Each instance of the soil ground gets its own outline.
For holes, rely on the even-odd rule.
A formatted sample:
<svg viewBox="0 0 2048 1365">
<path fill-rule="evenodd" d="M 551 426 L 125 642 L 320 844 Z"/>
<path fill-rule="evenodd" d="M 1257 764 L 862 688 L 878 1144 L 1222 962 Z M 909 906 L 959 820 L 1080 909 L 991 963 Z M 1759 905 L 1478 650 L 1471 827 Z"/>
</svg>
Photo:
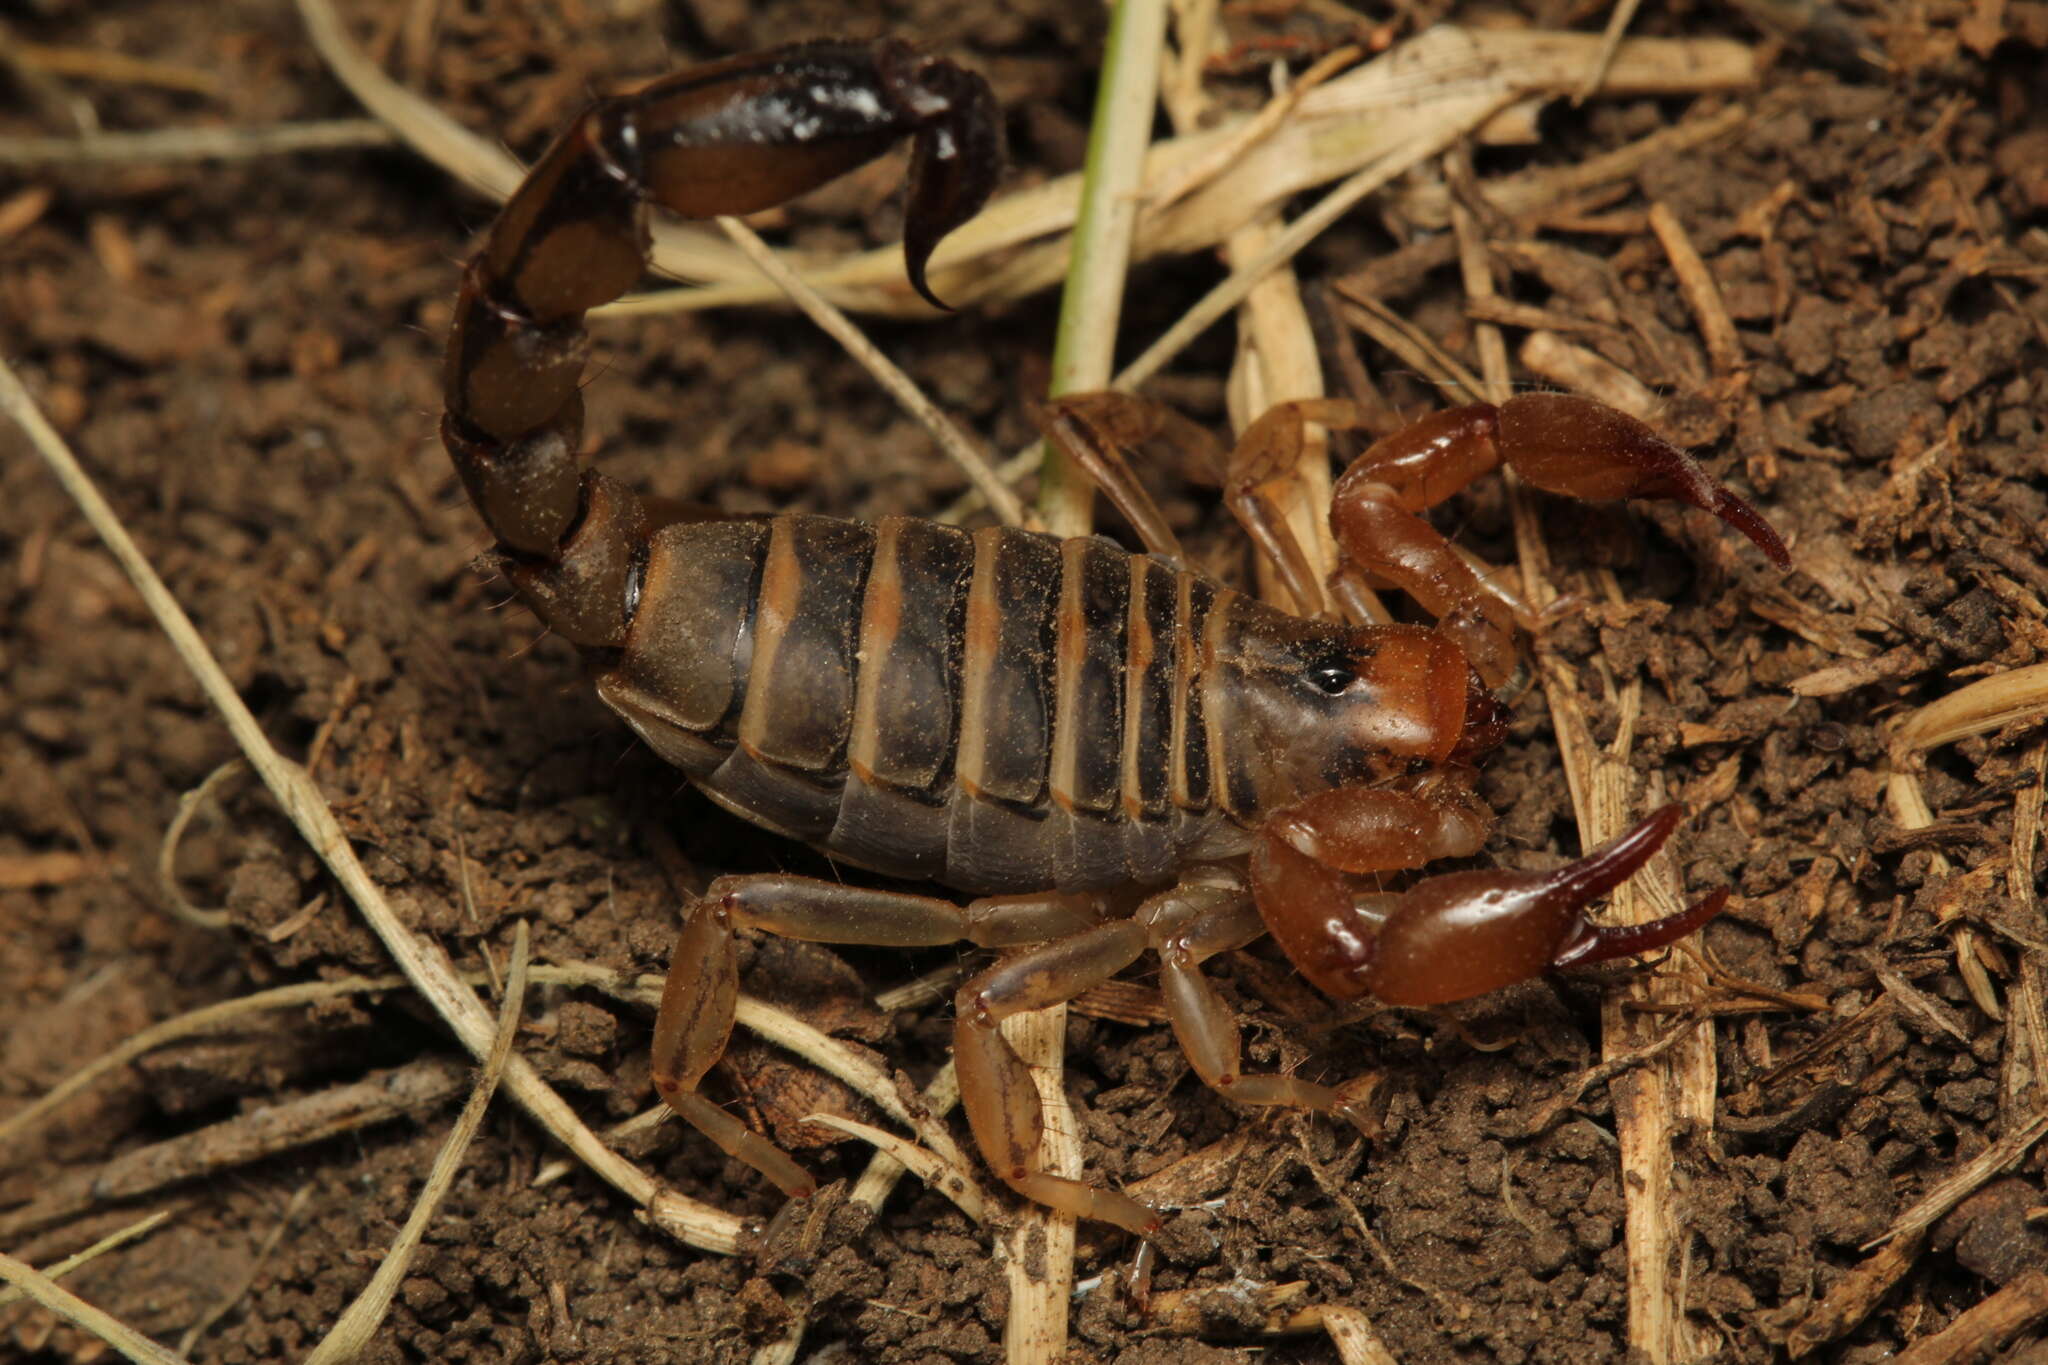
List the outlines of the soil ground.
<svg viewBox="0 0 2048 1365">
<path fill-rule="evenodd" d="M 1644 169 L 1604 222 L 1542 228 L 1580 272 L 1500 254 L 1507 296 L 1588 323 L 1582 337 L 1664 395 L 1671 420 L 1794 541 L 1800 568 L 1782 577 L 1693 513 L 1542 504 L 1560 581 L 1586 592 L 1608 570 L 1628 599 L 1567 617 L 1551 634 L 1612 738 L 1614 689 L 1645 679 L 1630 762 L 1697 812 L 1679 837 L 1682 885 L 1737 893 L 1704 942 L 1730 973 L 1809 1000 L 1803 1008 L 1718 989 L 1716 1121 L 1676 1135 L 1687 1322 L 1721 1359 L 1769 1359 L 1870 1254 L 1863 1248 L 1941 1180 L 2042 1111 L 2020 964 L 2047 937 L 2014 820 L 2041 779 L 2044 734 L 2025 725 L 1931 752 L 1921 779 L 1935 824 L 1905 830 L 1883 804 L 1887 723 L 1970 680 L 2048 657 L 2048 11 L 2034 3 L 1860 6 L 1780 38 L 1728 7 L 1649 5 L 1635 31 L 1761 43 L 1767 73 L 1733 134 Z M 439 350 L 458 270 L 489 207 L 394 148 L 266 160 L 0 172 L 0 343 L 84 458 L 280 746 L 309 761 L 375 876 L 417 928 L 472 965 L 530 918 L 539 959 L 661 971 L 679 915 L 659 852 L 671 839 L 700 873 L 823 865 L 718 813 L 636 745 L 474 559 L 485 545 L 435 437 Z M 1076 1014 L 1066 1050 L 1092 1178 L 1121 1186 L 1234 1132 L 1247 1139 L 1208 1202 L 1179 1213 L 1158 1289 L 1308 1283 L 1304 1302 L 1361 1307 L 1400 1361 L 1617 1361 L 1627 1354 L 1623 1186 L 1606 1083 L 1534 1123 L 1597 1057 L 1608 970 L 1519 987 L 1447 1013 L 1336 1014 L 1258 949 L 1215 973 L 1251 1023 L 1254 1061 L 1335 1080 L 1379 1071 L 1387 1135 L 1369 1146 L 1321 1121 L 1248 1116 L 1198 1086 L 1166 1030 Z M 179 847 L 178 885 L 231 920 L 210 932 L 169 915 L 155 865 L 179 797 L 234 754 L 228 737 L 79 515 L 11 432 L 0 472 L 0 1114 L 157 1019 L 282 983 L 391 967 L 267 798 L 240 782 Z M 494 1110 L 372 1350 L 374 1360 L 741 1361 L 778 1332 L 786 1301 L 809 1306 L 805 1357 L 883 1362 L 999 1359 L 1002 1313 L 985 1239 L 938 1197 L 906 1185 L 872 1224 L 729 1259 L 670 1243 L 589 1175 L 532 1184 L 553 1151 L 504 1105 Z M 802 34 L 903 31 L 988 71 L 1007 109 L 1020 178 L 1077 165 L 1101 34 L 1095 6 L 1067 1 L 866 6 L 549 0 L 443 4 L 426 42 L 399 0 L 351 0 L 356 35 L 452 116 L 529 156 L 594 87 Z M 159 1206 L 172 1221 L 74 1277 L 77 1292 L 168 1342 L 247 1286 L 189 1349 L 198 1362 L 296 1359 L 362 1286 L 408 1210 L 464 1088 L 460 1075 L 405 1117 L 0 1240 L 42 1265 Z M 961 479 L 829 343 L 782 314 L 744 311 L 605 327 L 588 409 L 611 473 L 733 511 L 934 512 Z M 144 57 L 207 79 L 185 90 L 115 69 L 65 75 L 25 47 L 13 56 L 0 123 L 12 135 L 290 121 L 357 114 L 284 7 L 241 0 L 35 0 L 10 11 L 11 37 L 78 52 Z M 5 1206 L 150 1144 L 288 1100 L 461 1058 L 420 1004 L 395 991 L 162 1050 L 75 1100 L 0 1157 Z M 1935 1226 L 1867 1313 L 1822 1336 L 1820 1359 L 1878 1360 L 2048 1265 L 2040 1155 L 2032 1153 Z M 1000 449 L 1020 445 L 1051 341 L 1052 299 L 875 334 L 937 398 Z M 817 1011 L 921 1084 L 946 1054 L 944 1006 L 882 1016 L 861 1002 L 947 959 L 761 948 L 748 982 Z M 589 992 L 538 992 L 519 1046 L 595 1125 L 648 1106 L 647 1015 Z M 1301 262 L 1310 280 L 1373 268 L 1380 297 L 1470 363 L 1474 336 L 1452 264 L 1383 268 L 1426 235 L 1370 210 L 1343 222 Z M 1492 861 L 1546 866 L 1578 850 L 1547 711 L 1531 692 L 1483 787 L 1502 815 Z M 1223 1294 L 1193 1339 L 1093 1299 L 1078 1307 L 1074 1360 L 1334 1361 L 1325 1336 L 1252 1341 Z M 1580 161 L 1681 118 L 1686 100 L 1622 100 L 1551 109 L 1540 146 L 1479 152 L 1478 176 Z M 1737 383 L 1716 380 L 1643 210 L 1672 210 L 1717 278 L 1742 351 Z M 631 1149 L 664 1180 L 718 1206 L 767 1220 L 780 1204 L 761 1180 L 671 1124 Z M 791 216 L 804 244 L 829 249 L 894 240 L 888 179 L 825 192 Z M 1212 260 L 1188 258 L 1137 273 L 1129 335 L 1149 339 L 1216 277 Z M 1249 53 L 1312 54 L 1346 33 L 1317 5 L 1236 15 Z M 85 1361 L 101 1349 L 37 1308 L 0 1312 L 0 1358 Z M 1171 512 L 1230 576 L 1244 572 L 1212 495 L 1160 474 Z M 1219 328 L 1159 392 L 1216 422 L 1230 343 Z M 1484 554 L 1511 556 L 1500 492 L 1476 489 L 1440 519 Z M 1942 915 L 1972 923 L 2003 1018 L 1972 999 Z M 791 1075 L 752 1049 L 735 1099 L 773 1120 Z M 1360 343 L 1397 407 L 1418 416 L 1434 398 L 1391 357 Z M 1364 30 L 1402 37 L 1447 11 L 1434 0 L 1362 12 Z M 1084 1228 L 1083 1277 L 1125 1264 L 1124 1238 Z M 1596 28 L 1600 8 L 1536 0 L 1522 21 Z M 863 1149 L 803 1153 L 828 1182 L 859 1173 Z"/>
</svg>

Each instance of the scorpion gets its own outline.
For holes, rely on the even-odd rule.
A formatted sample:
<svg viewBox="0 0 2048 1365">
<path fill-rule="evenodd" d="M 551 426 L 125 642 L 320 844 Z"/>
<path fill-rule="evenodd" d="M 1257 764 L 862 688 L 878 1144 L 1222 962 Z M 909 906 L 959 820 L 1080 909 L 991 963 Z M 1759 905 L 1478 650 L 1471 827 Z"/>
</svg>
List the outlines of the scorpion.
<svg viewBox="0 0 2048 1365">
<path fill-rule="evenodd" d="M 1424 1006 L 1464 999 L 1564 966 L 1630 956 L 1676 942 L 1722 911 L 1725 887 L 1679 913 L 1628 928 L 1592 924 L 1584 908 L 1639 870 L 1684 818 L 1675 804 L 1555 871 L 1462 870 L 1383 890 L 1384 878 L 1481 851 L 1495 818 L 1476 792 L 1474 763 L 1506 737 L 1501 690 L 1516 666 L 1519 619 L 1421 514 L 1503 464 L 1538 488 L 1583 499 L 1672 498 L 1715 513 L 1784 567 L 1787 549 L 1760 513 L 1641 422 L 1581 397 L 1533 393 L 1438 413 L 1371 445 L 1336 483 L 1331 521 L 1345 580 L 1401 589 L 1436 625 L 1364 624 L 1282 611 L 1157 554 L 1001 526 L 969 531 L 902 515 L 864 524 L 812 515 L 682 520 L 580 461 L 586 310 L 621 296 L 646 270 L 650 203 L 686 217 L 746 214 L 779 204 L 911 140 L 903 238 L 908 283 L 938 308 L 925 269 L 935 244 L 980 211 L 1004 156 L 996 99 L 982 77 L 895 39 L 802 43 L 702 65 L 585 109 L 551 145 L 505 206 L 464 275 L 446 354 L 443 442 L 494 541 L 490 559 L 549 630 L 578 646 L 601 700 L 713 801 L 751 822 L 888 877 L 929 880 L 974 897 L 968 902 L 781 874 L 719 877 L 689 911 L 667 975 L 652 1042 L 655 1088 L 675 1113 L 794 1197 L 813 1192 L 813 1178 L 774 1143 L 698 1092 L 735 1023 L 739 926 L 817 942 L 906 947 L 964 942 L 1006 953 L 958 987 L 954 1058 L 969 1128 L 995 1175 L 1029 1201 L 1149 1236 L 1159 1215 L 1135 1199 L 1043 1168 L 1041 1104 L 1026 1065 L 998 1031 L 1005 1017 L 1069 1000 L 1154 951 L 1169 1022 L 1202 1082 L 1240 1104 L 1322 1110 L 1372 1133 L 1370 1117 L 1336 1090 L 1286 1074 L 1245 1075 L 1238 1022 L 1202 973 L 1205 960 L 1269 934 L 1300 974 L 1332 998 Z M 1115 475 L 1121 450 L 1179 426 L 1144 399 L 1102 393 L 1055 401 L 1042 420 L 1143 532 L 1143 493 Z M 1360 426 L 1349 403 L 1315 400 L 1282 406 L 1253 425 L 1233 456 L 1233 510 L 1259 530 L 1247 491 L 1308 422 Z"/>
</svg>

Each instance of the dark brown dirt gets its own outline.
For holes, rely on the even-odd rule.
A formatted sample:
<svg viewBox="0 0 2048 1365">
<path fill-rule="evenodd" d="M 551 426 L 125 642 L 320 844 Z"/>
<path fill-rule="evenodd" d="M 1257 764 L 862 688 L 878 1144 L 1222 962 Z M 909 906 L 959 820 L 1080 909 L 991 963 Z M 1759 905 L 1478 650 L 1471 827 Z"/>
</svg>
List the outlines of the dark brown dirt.
<svg viewBox="0 0 2048 1365">
<path fill-rule="evenodd" d="M 1768 1359 L 1901 1210 L 2041 1107 L 2003 1024 L 1972 1004 L 1935 913 L 1956 906 L 1990 924 L 2002 995 L 2040 919 L 2006 894 L 2016 796 L 2038 778 L 2038 728 L 1936 750 L 1924 775 L 1935 831 L 1900 831 L 1882 805 L 1883 723 L 1971 679 L 2048 656 L 2048 54 L 2043 6 L 1937 0 L 1846 15 L 1891 68 L 1861 66 L 1826 29 L 1773 42 L 1754 117 L 1732 139 L 1650 167 L 1615 212 L 1667 204 L 1712 266 L 1740 332 L 1748 383 L 1716 387 L 1661 252 L 1645 228 L 1539 234 L 1571 256 L 1500 255 L 1511 299 L 1595 319 L 1608 356 L 1668 396 L 1678 426 L 1794 539 L 1802 569 L 1781 579 L 1692 514 L 1544 506 L 1561 577 L 1610 565 L 1635 606 L 1574 617 L 1554 637 L 1600 697 L 1594 662 L 1649 681 L 1633 757 L 1699 812 L 1681 835 L 1684 884 L 1739 894 L 1705 941 L 1733 973 L 1826 1000 L 1826 1012 L 1730 1012 L 1718 1024 L 1722 1103 L 1715 1130 L 1680 1137 L 1680 1213 L 1690 1318 L 1729 1359 Z M 668 836 L 703 871 L 819 866 L 687 794 L 581 687 L 575 661 L 471 565 L 484 543 L 434 436 L 439 344 L 460 260 L 489 208 L 396 149 L 215 165 L 70 169 L 0 177 L 0 337 L 282 747 L 307 757 L 375 875 L 418 928 L 470 963 L 532 918 L 540 959 L 661 970 L 679 914 L 654 850 Z M 1125 1184 L 1247 1124 L 1252 1136 L 1217 1203 L 1177 1214 L 1159 1288 L 1309 1281 L 1308 1301 L 1362 1307 L 1401 1360 L 1616 1360 L 1626 1356 L 1623 1196 L 1604 1085 L 1531 1138 L 1527 1121 L 1598 1055 L 1600 975 L 1520 987 L 1438 1018 L 1386 1013 L 1341 1029 L 1268 958 L 1218 971 L 1253 1023 L 1255 1061 L 1334 1078 L 1384 1071 L 1388 1136 L 1369 1151 L 1323 1122 L 1254 1119 L 1199 1088 L 1166 1032 L 1076 1017 L 1068 1052 L 1093 1178 Z M 233 754 L 229 739 L 80 517 L 11 433 L 1 471 L 0 1110 L 10 1109 L 149 1022 L 268 985 L 390 966 L 286 823 L 245 783 L 182 846 L 180 884 L 233 919 L 217 934 L 172 919 L 153 868 L 176 799 Z M 1004 1300 L 983 1238 L 937 1197 L 906 1186 L 871 1227 L 844 1216 L 762 1258 L 701 1257 L 663 1239 L 587 1175 L 531 1185 L 552 1151 L 505 1108 L 489 1121 L 377 1341 L 376 1360 L 743 1361 L 807 1301 L 806 1355 L 876 1362 L 998 1359 Z M 1077 161 L 1100 28 L 1092 4 L 831 4 L 594 5 L 583 0 L 443 5 L 431 45 L 406 38 L 407 3 L 352 0 L 357 34 L 456 118 L 530 154 L 591 90 L 685 59 L 811 33 L 909 31 L 988 70 L 1008 108 L 1022 175 Z M 941 507 L 961 481 L 825 340 L 763 312 L 606 327 L 590 425 L 611 472 L 733 510 L 799 506 L 861 516 Z M 169 1341 L 246 1280 L 250 1292 L 192 1348 L 195 1361 L 296 1358 L 368 1279 L 446 1131 L 453 1103 L 32 1234 L 4 1248 L 41 1265 L 160 1205 L 173 1222 L 75 1277 L 78 1292 Z M 456 1050 L 414 1001 L 391 997 L 280 1016 L 243 1036 L 170 1049 L 76 1100 L 2 1160 L 0 1199 L 11 1203 L 151 1141 Z M 211 92 L 14 71 L 3 131 L 65 134 L 84 99 L 101 127 L 135 129 L 354 115 L 283 7 L 240 0 L 35 0 L 8 20 L 22 39 L 209 73 Z M 1924 1336 L 2048 1259 L 2041 1157 L 2033 1153 L 1942 1223 L 1895 1288 L 1822 1356 L 1870 1361 Z M 1022 442 L 1054 314 L 1050 300 L 877 335 L 932 392 L 1001 448 Z M 520 1046 L 594 1124 L 647 1106 L 647 1017 L 593 995 L 539 994 Z M 1502 813 L 1497 860 L 1541 864 L 1573 852 L 1570 810 L 1540 698 L 1529 696 L 1484 788 Z M 1093 1300 L 1079 1306 L 1075 1360 L 1335 1360 L 1321 1336 L 1250 1347 L 1227 1311 L 1191 1342 Z M 1682 102 L 1598 102 L 1549 114 L 1543 147 L 1480 155 L 1479 173 L 1580 160 L 1677 118 Z M 695 1197 L 765 1219 L 779 1204 L 761 1181 L 670 1126 L 634 1153 Z M 920 1082 L 944 1056 L 944 1010 L 878 1019 L 849 991 L 835 1021 Z M 889 240 L 894 213 L 880 179 L 823 194 L 795 218 L 819 247 Z M 1472 336 L 1451 269 L 1385 278 L 1384 295 L 1468 361 Z M 1199 259 L 1143 270 L 1130 334 L 1149 338 L 1214 276 Z M 83 1361 L 98 1349 L 37 1309 L 0 1311 L 0 1357 Z M 1383 263 L 1404 238 L 1361 213 L 1303 261 L 1309 277 Z M 1759 38 L 1735 10 L 1648 6 L 1639 31 Z M 1185 358 L 1172 396 L 1214 419 L 1226 340 Z M 1498 555 L 1502 499 L 1481 489 L 1443 518 Z M 1410 415 L 1433 399 L 1368 345 L 1364 356 Z M 870 990 L 936 964 L 848 954 Z M 1129 1247 L 1084 1230 L 1082 1275 L 1118 1268 Z M 1313 6 L 1245 38 L 1327 36 Z M 1192 489 L 1174 508 L 1196 531 L 1221 524 L 1210 495 Z M 805 1153 L 828 1181 L 859 1172 L 861 1151 Z M 1533 3 L 1540 23 L 1598 25 L 1594 7 Z M 1836 1025 L 1889 1002 L 1799 1067 L 1782 1066 Z M 1847 666 L 1839 691 L 1795 697 L 1793 681 Z"/>
</svg>

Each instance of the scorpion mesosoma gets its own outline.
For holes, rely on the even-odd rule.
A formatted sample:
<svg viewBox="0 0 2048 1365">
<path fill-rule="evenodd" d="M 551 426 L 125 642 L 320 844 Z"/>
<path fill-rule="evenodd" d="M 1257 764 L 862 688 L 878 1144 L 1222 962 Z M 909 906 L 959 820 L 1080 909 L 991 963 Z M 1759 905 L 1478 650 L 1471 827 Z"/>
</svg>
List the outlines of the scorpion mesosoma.
<svg viewBox="0 0 2048 1365">
<path fill-rule="evenodd" d="M 447 352 L 444 439 L 519 597 L 585 656 L 601 699 L 720 806 L 853 864 L 978 895 L 969 903 L 782 875 L 721 877 L 689 913 L 668 976 L 653 1042 L 656 1087 L 674 1111 L 794 1196 L 812 1179 L 780 1149 L 698 1093 L 699 1080 L 724 1051 L 736 1010 L 735 925 L 823 942 L 905 946 L 961 942 L 1011 951 L 957 993 L 956 1062 L 970 1128 L 996 1175 L 1029 1200 L 1144 1234 L 1158 1225 L 1150 1207 L 1041 1168 L 1039 1101 L 1026 1067 L 997 1031 L 1004 1017 L 1068 999 L 1156 950 L 1170 1022 L 1202 1080 L 1234 1101 L 1328 1111 L 1370 1127 L 1334 1090 L 1289 1076 L 1242 1074 L 1238 1025 L 1201 975 L 1203 960 L 1269 933 L 1305 977 L 1331 996 L 1423 1005 L 1470 997 L 1560 966 L 1626 956 L 1674 942 L 1719 913 L 1727 891 L 1647 925 L 1595 927 L 1582 908 L 1639 870 L 1683 818 L 1674 805 L 1552 873 L 1459 870 L 1384 892 L 1377 877 L 1480 852 L 1494 818 L 1474 791 L 1472 762 L 1503 739 L 1505 712 L 1493 699 L 1515 659 L 1516 620 L 1419 514 L 1503 462 L 1540 488 L 1583 498 L 1667 497 L 1715 512 L 1783 565 L 1786 548 L 1759 513 L 1638 422 L 1579 398 L 1535 394 L 1441 413 L 1373 445 L 1338 483 L 1332 522 L 1348 572 L 1406 591 L 1438 626 L 1351 625 L 1290 615 L 1153 556 L 1012 529 L 962 530 L 903 516 L 866 525 L 808 515 L 668 522 L 633 490 L 579 466 L 585 311 L 620 295 L 644 274 L 649 202 L 690 217 L 757 212 L 825 182 L 912 137 L 904 247 L 909 283 L 936 305 L 924 274 L 934 244 L 980 210 L 1002 161 L 998 111 L 982 78 L 893 40 L 795 45 L 691 69 L 587 109 L 552 145 L 505 207 L 464 277 Z M 1048 429 L 1081 451 L 1115 448 L 1157 416 L 1137 400 L 1102 395 L 1054 404 Z M 1266 431 L 1348 421 L 1347 406 L 1323 401 L 1261 420 Z"/>
</svg>

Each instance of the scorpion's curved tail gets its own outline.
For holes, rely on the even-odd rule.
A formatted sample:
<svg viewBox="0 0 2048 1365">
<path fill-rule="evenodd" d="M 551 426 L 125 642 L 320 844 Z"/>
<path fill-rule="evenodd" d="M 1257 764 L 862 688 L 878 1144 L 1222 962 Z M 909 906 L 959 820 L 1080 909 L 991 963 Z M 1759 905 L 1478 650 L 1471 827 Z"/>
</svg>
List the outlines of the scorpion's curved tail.
<svg viewBox="0 0 2048 1365">
<path fill-rule="evenodd" d="M 783 202 L 867 162 L 907 135 L 914 138 L 905 226 L 906 261 L 912 286 L 936 305 L 923 273 L 936 242 L 980 210 L 1002 163 L 1000 124 L 993 95 L 980 77 L 893 39 L 873 43 L 823 42 L 791 46 L 678 72 L 632 95 L 595 103 L 558 138 L 507 204 L 463 278 L 446 357 L 443 441 L 498 546 L 504 572 L 546 625 L 583 648 L 621 645 L 639 595 L 638 556 L 657 519 L 632 490 L 579 467 L 586 310 L 619 297 L 643 275 L 647 259 L 646 203 L 692 217 L 748 213 Z"/>
</svg>

